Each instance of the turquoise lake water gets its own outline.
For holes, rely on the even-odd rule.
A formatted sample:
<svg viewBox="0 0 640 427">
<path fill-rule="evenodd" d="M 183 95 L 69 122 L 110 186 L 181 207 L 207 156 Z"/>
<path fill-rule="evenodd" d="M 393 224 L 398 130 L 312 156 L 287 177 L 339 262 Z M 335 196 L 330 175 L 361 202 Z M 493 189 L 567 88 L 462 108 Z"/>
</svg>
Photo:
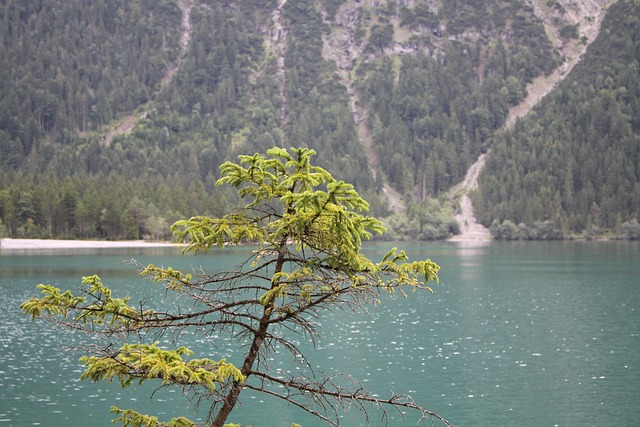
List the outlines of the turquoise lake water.
<svg viewBox="0 0 640 427">
<path fill-rule="evenodd" d="M 442 415 L 458 426 L 636 426 L 640 424 L 640 242 L 509 242 L 480 245 L 444 243 L 398 243 L 413 259 L 430 258 L 441 265 L 440 282 L 431 294 L 414 294 L 408 298 L 384 299 L 381 305 L 359 314 L 339 312 L 320 320 L 324 332 L 315 347 L 302 343 L 317 370 L 352 374 L 365 388 L 383 397 L 393 392 L 411 394 L 416 402 Z M 134 258 L 143 263 L 212 270 L 241 261 L 249 249 L 227 250 L 204 256 L 180 256 L 178 249 L 65 250 L 32 252 L 0 250 L 0 426 L 110 426 L 113 416 L 108 412 L 111 405 L 159 415 L 162 421 L 179 415 L 194 416 L 177 391 L 160 390 L 150 399 L 153 387 L 122 389 L 118 386 L 77 380 L 82 371 L 77 359 L 81 356 L 69 347 L 89 342 L 89 337 L 63 332 L 47 323 L 30 321 L 18 308 L 21 302 L 37 294 L 36 285 L 45 281 L 67 290 L 79 287 L 81 276 L 97 273 L 112 288 L 151 300 L 161 298 L 156 289 L 138 278 L 133 268 L 122 261 Z M 260 427 L 289 427 L 292 421 L 310 427 L 326 426 L 289 406 L 264 396 L 247 393 L 229 421 Z M 213 348 L 202 340 L 185 336 L 183 343 L 203 351 L 203 357 L 235 359 L 240 353 Z M 389 426 L 416 426 L 416 415 L 390 412 Z M 270 360 L 271 366 L 293 372 L 298 368 L 284 352 Z M 367 425 L 361 413 L 353 409 L 343 417 L 343 426 Z M 374 244 L 365 249 L 372 259 L 378 258 L 390 244 Z M 372 408 L 369 413 L 372 427 L 385 425 L 380 412 Z"/>
</svg>

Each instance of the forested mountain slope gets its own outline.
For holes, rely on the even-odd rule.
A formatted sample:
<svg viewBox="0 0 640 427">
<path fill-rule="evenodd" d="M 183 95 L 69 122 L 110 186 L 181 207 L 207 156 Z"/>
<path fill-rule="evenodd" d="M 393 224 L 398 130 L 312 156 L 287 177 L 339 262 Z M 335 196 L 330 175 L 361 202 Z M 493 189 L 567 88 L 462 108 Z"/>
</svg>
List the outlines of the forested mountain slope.
<svg viewBox="0 0 640 427">
<path fill-rule="evenodd" d="M 536 221 L 549 221 L 564 233 L 586 232 L 595 236 L 602 230 L 613 230 L 616 235 L 640 216 L 640 1 L 620 1 L 609 8 L 600 36 L 589 48 L 586 55 L 567 78 L 525 119 L 518 122 L 512 130 L 497 135 L 493 138 L 491 154 L 474 200 L 480 217 L 487 226 L 495 219 L 502 223 L 531 225 Z M 506 238 L 518 238 L 508 232 Z"/>
<path fill-rule="evenodd" d="M 386 216 L 392 237 L 442 238 L 457 230 L 452 211 L 444 212 L 438 198 L 463 178 L 469 165 L 483 152 L 496 145 L 488 164 L 497 164 L 503 156 L 499 132 L 510 109 L 524 98 L 527 82 L 562 65 L 561 48 L 580 41 L 580 30 L 570 18 L 572 11 L 557 2 L 477 0 L 436 1 L 330 0 L 251 0 L 234 2 L 210 0 L 147 0 L 78 2 L 73 0 L 0 1 L 0 233 L 14 237 L 125 238 L 166 237 L 167 225 L 180 217 L 221 212 L 235 203 L 233 196 L 213 187 L 222 161 L 275 146 L 309 146 L 319 151 L 317 162 L 341 179 L 352 182 L 372 205 L 375 216 Z M 494 201 L 490 184 L 484 184 L 476 202 L 483 221 L 511 218 L 515 221 L 545 220 L 547 212 L 520 218 L 496 209 L 505 203 Z M 582 227 L 578 204 L 565 208 L 573 231 Z M 547 34 L 541 18 L 552 19 L 559 33 Z M 637 186 L 637 173 L 623 175 Z M 634 214 L 628 210 L 620 213 L 623 222 Z M 625 61 L 621 52 L 610 55 Z M 396 204 L 387 203 L 392 193 Z"/>
</svg>

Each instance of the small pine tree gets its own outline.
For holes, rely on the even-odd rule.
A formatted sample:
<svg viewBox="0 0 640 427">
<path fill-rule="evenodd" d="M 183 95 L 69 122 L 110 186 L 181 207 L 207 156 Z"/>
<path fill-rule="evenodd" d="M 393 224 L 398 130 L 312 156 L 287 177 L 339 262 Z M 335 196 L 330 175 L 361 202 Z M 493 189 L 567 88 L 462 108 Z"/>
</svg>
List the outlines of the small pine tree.
<svg viewBox="0 0 640 427">
<path fill-rule="evenodd" d="M 348 388 L 334 376 L 312 372 L 306 376 L 284 376 L 263 363 L 277 345 L 287 349 L 299 360 L 307 360 L 286 332 L 294 330 L 313 339 L 319 332 L 314 324 L 317 316 L 340 307 L 357 310 L 379 302 L 380 294 L 385 292 L 406 294 L 406 290 L 432 290 L 426 284 L 437 280 L 438 265 L 429 260 L 409 262 L 406 254 L 393 248 L 380 262 L 373 262 L 360 252 L 363 241 L 385 230 L 380 221 L 362 214 L 369 207 L 351 185 L 334 179 L 326 170 L 311 164 L 312 150 L 303 148 L 288 150 L 273 148 L 266 155 L 240 156 L 240 163 L 227 162 L 221 166 L 222 178 L 216 183 L 235 186 L 240 196 L 248 200 L 244 208 L 219 218 L 200 216 L 176 222 L 171 229 L 189 252 L 208 251 L 211 247 L 244 244 L 254 244 L 252 255 L 238 266 L 217 274 L 194 276 L 167 267 L 141 266 L 141 274 L 164 286 L 168 293 L 193 302 L 188 309 L 173 313 L 142 308 L 143 304 L 129 304 L 129 297 L 119 298 L 96 275 L 83 278 L 83 291 L 78 295 L 47 285 L 40 285 L 43 296 L 25 301 L 21 307 L 29 316 L 51 318 L 78 331 L 85 329 L 110 337 L 120 333 L 135 339 L 138 332 L 175 332 L 177 338 L 185 329 L 194 329 L 204 334 L 240 337 L 248 342 L 241 367 L 224 360 L 190 358 L 192 351 L 184 347 L 168 350 L 160 348 L 157 343 L 124 343 L 119 349 L 107 344 L 80 359 L 87 367 L 81 378 L 107 381 L 118 380 L 122 386 L 152 380 L 175 386 L 210 402 L 208 426 L 223 427 L 245 389 L 257 390 L 268 396 L 281 398 L 332 425 L 339 425 L 338 407 L 356 406 L 366 411 L 366 406 L 416 409 L 421 419 L 436 418 L 446 425 L 451 425 L 440 416 L 416 404 L 407 396 L 378 397 L 362 389 L 354 381 L 354 388 Z M 113 407 L 112 411 L 120 416 L 115 421 L 127 426 L 196 426 L 181 416 L 165 424 L 159 423 L 156 417 Z"/>
</svg>

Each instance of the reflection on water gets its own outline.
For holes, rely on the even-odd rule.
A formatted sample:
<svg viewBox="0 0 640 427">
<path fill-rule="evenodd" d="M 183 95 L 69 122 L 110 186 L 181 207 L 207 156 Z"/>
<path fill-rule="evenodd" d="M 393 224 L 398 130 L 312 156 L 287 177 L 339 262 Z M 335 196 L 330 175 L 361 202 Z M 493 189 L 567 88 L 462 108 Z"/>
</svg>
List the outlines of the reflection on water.
<svg viewBox="0 0 640 427">
<path fill-rule="evenodd" d="M 434 287 L 435 294 L 415 294 L 406 299 L 385 298 L 382 305 L 370 309 L 366 315 L 340 312 L 321 320 L 324 333 L 314 349 L 302 342 L 314 366 L 325 372 L 347 372 L 361 381 L 362 385 L 382 396 L 392 393 L 411 393 L 417 402 L 440 413 L 458 425 L 610 425 L 634 425 L 640 416 L 637 398 L 640 394 L 640 244 L 625 242 L 589 242 L 526 243 L 518 242 L 470 246 L 448 243 L 402 245 L 413 258 L 428 257 L 442 265 L 441 284 Z M 184 414 L 184 403 L 175 391 L 162 390 L 149 399 L 153 387 L 125 389 L 103 383 L 79 382 L 78 355 L 66 349 L 90 338 L 58 331 L 48 324 L 26 318 L 18 310 L 19 303 L 36 294 L 35 284 L 48 281 L 66 289 L 79 286 L 81 276 L 96 272 L 116 290 L 146 297 L 155 293 L 124 260 L 134 258 L 159 265 L 173 265 L 183 269 L 215 269 L 237 263 L 247 255 L 248 249 L 220 251 L 211 256 L 180 257 L 175 249 L 125 250 L 36 254 L 0 254 L 0 343 L 3 355 L 0 361 L 0 425 L 22 426 L 52 425 L 105 427 L 111 425 L 110 405 L 158 414 L 164 419 Z M 324 426 L 295 409 L 247 392 L 233 420 L 260 427 L 284 426 L 295 420 L 306 427 Z M 186 337 L 190 346 L 202 350 L 204 356 L 238 358 L 238 353 L 214 348 L 208 340 Z M 285 351 L 278 351 L 269 362 L 273 366 L 293 373 L 300 368 Z M 390 413 L 392 426 L 415 425 L 415 417 L 408 413 L 406 423 L 398 413 Z M 367 247 L 369 257 L 382 256 L 390 245 L 374 244 Z M 359 412 L 353 411 L 345 416 L 344 425 L 363 425 Z M 371 425 L 380 426 L 379 413 L 372 411 Z"/>
</svg>

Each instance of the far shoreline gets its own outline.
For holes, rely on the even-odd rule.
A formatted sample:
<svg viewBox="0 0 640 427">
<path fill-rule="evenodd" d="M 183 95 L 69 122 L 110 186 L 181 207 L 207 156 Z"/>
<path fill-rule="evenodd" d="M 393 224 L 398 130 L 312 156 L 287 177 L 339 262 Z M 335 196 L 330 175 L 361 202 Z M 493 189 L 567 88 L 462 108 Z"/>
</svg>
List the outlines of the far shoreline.
<svg viewBox="0 0 640 427">
<path fill-rule="evenodd" d="M 4 238 L 0 238 L 0 251 L 58 250 L 89 249 L 115 249 L 138 248 L 180 248 L 185 246 L 185 244 L 176 242 L 167 241 L 125 240 L 119 241 L 91 240 L 38 239 Z M 457 235 L 440 241 L 466 246 L 484 246 L 501 240 L 482 238 L 470 235 Z M 607 235 L 603 235 L 587 239 L 574 236 L 554 241 L 571 241 L 600 242 L 621 241 L 627 239 L 618 239 Z M 528 240 L 511 240 L 514 241 L 530 241 Z M 529 240 L 532 242 L 544 240 Z"/>
<path fill-rule="evenodd" d="M 72 240 L 50 239 L 24 239 L 2 238 L 0 241 L 0 250 L 25 250 L 32 249 L 36 250 L 43 249 L 89 249 L 112 248 L 138 248 L 161 247 L 178 247 L 183 245 L 176 242 L 156 242 L 141 240 L 111 241 L 89 240 Z"/>
</svg>

